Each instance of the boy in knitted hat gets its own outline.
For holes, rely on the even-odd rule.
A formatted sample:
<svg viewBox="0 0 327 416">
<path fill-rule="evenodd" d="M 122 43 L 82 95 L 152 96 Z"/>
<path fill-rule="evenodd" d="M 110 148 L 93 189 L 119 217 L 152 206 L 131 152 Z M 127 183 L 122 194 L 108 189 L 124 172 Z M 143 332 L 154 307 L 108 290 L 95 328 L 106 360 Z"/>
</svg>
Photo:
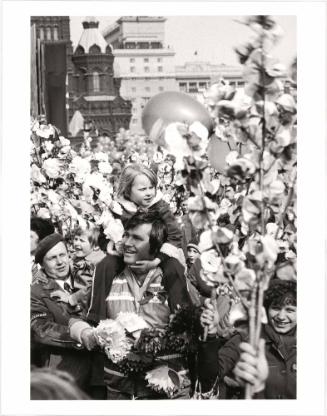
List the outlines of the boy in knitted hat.
<svg viewBox="0 0 327 416">
<path fill-rule="evenodd" d="M 194 264 L 196 259 L 199 257 L 200 253 L 200 251 L 197 245 L 196 241 L 192 240 L 187 245 L 187 257 L 186 261 L 188 269 L 189 270 L 193 264 Z"/>
</svg>

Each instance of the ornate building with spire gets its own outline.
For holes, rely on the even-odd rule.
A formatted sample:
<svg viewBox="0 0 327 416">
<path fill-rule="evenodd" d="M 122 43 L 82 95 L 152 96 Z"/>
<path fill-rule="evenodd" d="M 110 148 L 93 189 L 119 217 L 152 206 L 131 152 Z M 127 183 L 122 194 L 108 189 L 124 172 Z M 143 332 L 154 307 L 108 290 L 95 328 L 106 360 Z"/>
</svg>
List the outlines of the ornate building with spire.
<svg viewBox="0 0 327 416">
<path fill-rule="evenodd" d="M 124 128 L 128 129 L 131 117 L 131 102 L 120 97 L 120 88 L 121 80 L 114 71 L 114 56 L 111 48 L 103 37 L 98 28 L 99 23 L 94 17 L 88 17 L 83 22 L 83 31 L 80 39 L 72 55 L 73 71 L 70 75 L 69 84 L 69 119 L 71 119 L 77 110 L 81 113 L 85 122 L 92 122 L 100 134 L 106 134 L 111 135 L 117 132 L 120 128 Z"/>
</svg>

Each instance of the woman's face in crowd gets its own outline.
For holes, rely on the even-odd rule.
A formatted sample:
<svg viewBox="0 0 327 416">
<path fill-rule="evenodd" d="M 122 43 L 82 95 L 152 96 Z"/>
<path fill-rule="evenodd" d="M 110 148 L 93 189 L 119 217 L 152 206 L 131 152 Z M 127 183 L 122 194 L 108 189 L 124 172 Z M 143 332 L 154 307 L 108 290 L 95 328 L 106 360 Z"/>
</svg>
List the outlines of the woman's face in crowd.
<svg viewBox="0 0 327 416">
<path fill-rule="evenodd" d="M 35 232 L 31 230 L 30 233 L 30 252 L 33 256 L 35 252 L 39 241 L 39 237 L 38 236 Z"/>
<path fill-rule="evenodd" d="M 84 258 L 89 254 L 91 253 L 92 249 L 92 248 L 87 235 L 83 234 L 84 235 L 76 235 L 74 238 L 73 243 L 73 247 L 75 252 L 75 256 L 78 258 Z"/>
<path fill-rule="evenodd" d="M 130 200 L 134 202 L 137 205 L 143 208 L 148 208 L 151 204 L 156 194 L 156 189 L 147 176 L 143 174 L 140 174 L 135 177 L 133 184 L 131 188 Z"/>
<path fill-rule="evenodd" d="M 290 304 L 285 304 L 281 305 L 273 304 L 268 308 L 268 316 L 269 322 L 276 332 L 281 334 L 285 334 L 292 330 L 292 329 L 296 327 L 297 323 L 297 306 Z"/>
</svg>

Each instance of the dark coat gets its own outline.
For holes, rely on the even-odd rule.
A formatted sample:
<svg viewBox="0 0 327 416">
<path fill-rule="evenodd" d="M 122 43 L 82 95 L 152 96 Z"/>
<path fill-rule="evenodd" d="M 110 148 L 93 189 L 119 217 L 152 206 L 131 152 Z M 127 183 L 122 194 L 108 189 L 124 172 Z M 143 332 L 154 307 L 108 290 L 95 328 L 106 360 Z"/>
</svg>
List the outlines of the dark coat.
<svg viewBox="0 0 327 416">
<path fill-rule="evenodd" d="M 31 363 L 40 366 L 49 366 L 66 371 L 73 375 L 80 386 L 84 387 L 90 368 L 90 353 L 70 338 L 68 324 L 70 318 L 80 316 L 82 311 L 78 308 L 72 307 L 66 303 L 58 301 L 50 297 L 51 292 L 62 289 L 54 279 L 48 279 L 48 283 L 36 283 L 31 286 L 31 344 L 32 356 L 35 360 Z"/>
<path fill-rule="evenodd" d="M 258 394 L 255 398 L 266 399 L 296 399 L 296 334 L 280 336 L 268 325 L 264 325 L 261 336 L 265 339 L 266 343 L 265 350 L 269 368 L 269 373 L 264 391 Z M 222 339 L 212 339 L 206 342 L 201 343 L 199 351 L 199 377 L 204 391 L 210 390 L 218 374 L 220 381 L 220 398 L 224 399 L 239 398 L 243 397 L 243 393 L 238 389 L 226 388 L 223 382 L 225 376 L 233 377 L 232 371 L 239 359 L 239 344 L 243 341 L 247 341 L 247 336 L 243 334 L 238 333 L 225 343 Z"/>
</svg>

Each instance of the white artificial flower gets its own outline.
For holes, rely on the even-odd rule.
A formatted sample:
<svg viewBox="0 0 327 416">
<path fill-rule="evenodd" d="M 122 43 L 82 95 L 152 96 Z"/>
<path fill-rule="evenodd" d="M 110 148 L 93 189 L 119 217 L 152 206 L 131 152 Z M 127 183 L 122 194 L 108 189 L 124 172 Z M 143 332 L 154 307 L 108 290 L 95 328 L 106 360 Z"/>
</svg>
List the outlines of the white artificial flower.
<svg viewBox="0 0 327 416">
<path fill-rule="evenodd" d="M 93 159 L 98 161 L 101 162 L 108 162 L 108 154 L 105 153 L 101 151 L 97 152 L 93 154 Z"/>
<path fill-rule="evenodd" d="M 103 162 L 99 162 L 98 166 L 99 170 L 102 174 L 110 174 L 112 172 L 112 168 L 110 164 L 107 162 L 101 161 Z"/>
<path fill-rule="evenodd" d="M 62 147 L 64 147 L 69 146 L 70 148 L 70 144 L 71 144 L 69 139 L 64 138 L 66 137 L 60 136 L 59 137 L 59 141 Z"/>
<path fill-rule="evenodd" d="M 58 177 L 60 173 L 60 169 L 59 160 L 55 158 L 49 158 L 44 161 L 42 167 L 45 172 L 49 178 L 53 178 L 54 179 Z"/>
<path fill-rule="evenodd" d="M 92 174 L 87 174 L 85 178 L 85 185 L 101 190 L 102 189 L 105 187 L 106 183 L 101 173 L 97 172 L 93 172 Z"/>
<path fill-rule="evenodd" d="M 260 236 L 260 240 L 262 245 L 262 251 L 256 254 L 256 259 L 260 264 L 264 264 L 267 262 L 268 266 L 272 266 L 275 262 L 276 261 L 279 249 L 278 248 L 278 244 L 274 237 L 273 237 L 269 235 L 264 235 L 266 236 Z"/>
<path fill-rule="evenodd" d="M 198 247 L 201 253 L 208 250 L 211 249 L 214 245 L 212 238 L 212 232 L 211 230 L 207 230 L 203 232 L 202 232 L 200 236 L 199 241 Z M 217 229 L 217 227 L 214 228 Z"/>
<path fill-rule="evenodd" d="M 53 149 L 54 145 L 50 140 L 47 140 L 43 142 L 43 146 L 45 150 L 47 153 L 51 153 L 52 149 Z"/>
<path fill-rule="evenodd" d="M 149 326 L 144 319 L 140 316 L 133 312 L 120 312 L 117 317 L 116 320 L 118 322 L 129 332 L 131 333 L 147 328 L 149 328 Z"/>
<path fill-rule="evenodd" d="M 40 183 L 38 184 L 46 183 L 46 179 L 43 174 L 42 174 L 40 169 L 36 164 L 32 164 L 31 169 L 31 179 L 35 182 Z"/>
<path fill-rule="evenodd" d="M 112 240 L 115 244 L 121 241 L 123 237 L 124 233 L 124 228 L 122 223 L 120 219 L 114 219 L 110 220 L 106 225 L 106 228 L 104 229 L 104 233 L 108 239 Z"/>
<path fill-rule="evenodd" d="M 182 380 L 181 376 L 174 370 L 169 368 L 167 364 L 165 364 L 148 371 L 145 376 L 145 380 L 147 380 L 150 387 L 154 390 L 158 392 L 165 392 L 169 398 L 176 392 L 181 384 Z"/>
<path fill-rule="evenodd" d="M 69 172 L 74 173 L 75 175 L 75 181 L 78 183 L 83 183 L 85 180 L 86 175 L 90 174 L 91 168 L 89 161 L 79 156 L 75 156 L 69 166 Z"/>
<path fill-rule="evenodd" d="M 108 186 L 104 186 L 101 190 L 98 196 L 98 200 L 102 202 L 107 206 L 109 207 L 111 205 L 112 201 L 112 189 Z"/>
<path fill-rule="evenodd" d="M 217 273 L 221 264 L 221 260 L 218 254 L 215 249 L 204 251 L 200 256 L 202 268 L 204 272 L 215 273 Z"/>
<path fill-rule="evenodd" d="M 57 194 L 54 190 L 50 189 L 49 188 L 47 195 L 48 195 L 48 199 L 51 203 L 56 204 L 58 204 L 60 199 L 61 199 L 60 195 Z"/>
<path fill-rule="evenodd" d="M 93 201 L 94 192 L 92 188 L 84 183 L 82 189 L 83 195 L 86 202 L 90 203 L 94 202 Z"/>
<path fill-rule="evenodd" d="M 240 256 L 235 255 L 233 254 L 229 254 L 225 259 L 225 263 L 229 272 L 232 274 L 235 274 L 241 271 L 242 268 L 244 268 L 244 263 L 240 257 Z"/>
</svg>

